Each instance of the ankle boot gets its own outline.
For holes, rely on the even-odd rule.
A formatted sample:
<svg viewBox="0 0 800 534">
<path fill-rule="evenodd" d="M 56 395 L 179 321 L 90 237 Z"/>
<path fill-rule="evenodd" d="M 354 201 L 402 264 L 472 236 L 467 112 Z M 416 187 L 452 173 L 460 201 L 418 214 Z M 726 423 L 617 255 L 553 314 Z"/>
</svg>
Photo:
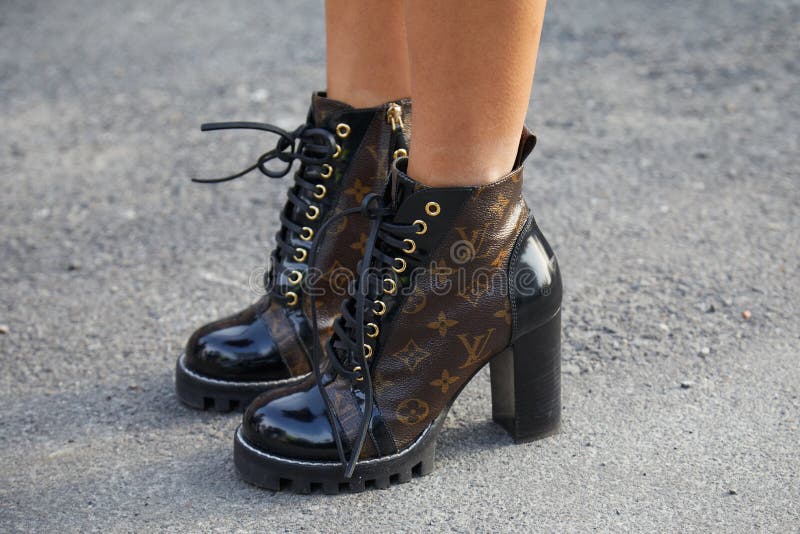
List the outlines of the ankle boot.
<svg viewBox="0 0 800 534">
<path fill-rule="evenodd" d="M 234 462 L 244 481 L 275 490 L 287 487 L 298 493 L 319 489 L 327 493 L 386 486 L 432 471 L 436 439 L 451 404 L 466 385 L 487 362 L 491 367 L 493 418 L 519 443 L 556 433 L 560 422 L 560 331 L 561 277 L 555 257 L 522 197 L 522 163 L 535 145 L 535 137 L 525 130 L 512 173 L 487 186 L 432 188 L 419 184 L 405 174 L 406 158 L 397 161 L 386 194 L 366 197 L 359 211 L 371 221 L 354 294 L 341 305 L 342 315 L 334 324 L 334 334 L 325 344 L 326 364 L 309 377 L 261 395 L 249 406 L 235 436 Z"/>
<path fill-rule="evenodd" d="M 406 100 L 366 109 L 356 109 L 318 93 L 313 96 L 307 122 L 291 133 L 262 123 L 220 123 L 203 125 L 204 130 L 239 128 L 261 130 L 278 135 L 277 147 L 263 154 L 254 165 L 232 176 L 204 182 L 219 182 L 234 179 L 256 169 L 273 178 L 287 176 L 295 159 L 301 162 L 280 217 L 281 225 L 276 237 L 276 247 L 271 255 L 271 269 L 265 278 L 267 294 L 257 302 L 239 313 L 203 326 L 192 334 L 176 366 L 176 392 L 179 399 L 191 407 L 224 411 L 245 407 L 258 394 L 276 385 L 297 383 L 309 374 L 312 332 L 307 318 L 309 302 L 305 294 L 309 252 L 320 226 L 336 213 L 359 205 L 366 194 L 383 190 L 392 159 L 405 155 L 410 124 L 410 102 Z M 324 293 L 316 299 L 317 337 L 327 339 L 338 310 L 347 276 L 354 272 L 369 225 L 364 221 L 344 219 L 329 232 L 317 255 L 318 283 Z M 325 286 L 326 281 L 342 290 L 334 291 Z"/>
</svg>

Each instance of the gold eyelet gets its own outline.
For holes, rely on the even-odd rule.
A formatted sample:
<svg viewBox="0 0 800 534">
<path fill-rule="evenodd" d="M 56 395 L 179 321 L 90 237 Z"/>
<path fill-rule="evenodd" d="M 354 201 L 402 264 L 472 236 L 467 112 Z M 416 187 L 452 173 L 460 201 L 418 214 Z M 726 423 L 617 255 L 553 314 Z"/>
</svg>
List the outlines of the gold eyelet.
<svg viewBox="0 0 800 534">
<path fill-rule="evenodd" d="M 366 335 L 371 338 L 374 338 L 378 336 L 380 331 L 378 326 L 374 323 L 370 322 L 366 326 L 372 330 L 368 332 L 367 331 Z"/>
<path fill-rule="evenodd" d="M 316 192 L 311 195 L 315 198 L 315 199 L 320 200 L 324 198 L 326 194 L 327 190 L 325 186 L 321 184 L 316 184 L 315 188 Z"/>
<path fill-rule="evenodd" d="M 298 297 L 296 293 L 291 291 L 290 291 L 285 294 L 285 296 L 288 300 L 287 299 L 287 304 L 290 306 L 295 306 L 298 302 Z"/>
<path fill-rule="evenodd" d="M 397 284 L 393 279 L 389 278 L 385 278 L 383 281 L 383 290 L 385 294 L 394 295 L 397 291 Z M 388 288 L 387 286 L 388 283 Z"/>
<path fill-rule="evenodd" d="M 393 161 L 395 161 L 400 158 L 403 157 L 407 157 L 408 153 L 406 149 L 402 148 L 395 150 L 393 154 Z"/>
<path fill-rule="evenodd" d="M 305 213 L 306 218 L 310 220 L 316 220 L 320 213 L 320 209 L 318 207 L 311 205 L 311 207 L 310 205 Z"/>
<path fill-rule="evenodd" d="M 363 346 L 364 350 L 363 355 L 364 353 L 364 358 L 367 359 L 371 358 L 373 354 L 373 348 L 368 344 L 364 344 Z"/>
<path fill-rule="evenodd" d="M 416 234 L 421 235 L 426 233 L 428 228 L 427 224 L 425 221 L 421 220 L 415 220 L 413 224 L 416 225 L 420 226 L 420 230 L 417 231 Z"/>
<path fill-rule="evenodd" d="M 353 373 L 361 373 L 362 369 L 360 366 L 355 366 L 352 370 Z M 356 376 L 356 381 L 361 382 L 365 379 L 364 378 L 363 376 L 358 376 L 357 378 Z"/>
<path fill-rule="evenodd" d="M 416 243 L 411 239 L 404 239 L 403 242 L 409 247 L 401 250 L 406 254 L 410 254 L 416 251 Z"/>
<path fill-rule="evenodd" d="M 378 300 L 379 301 L 375 301 L 372 303 L 378 305 L 378 309 L 377 310 L 373 308 L 373 314 L 377 316 L 383 316 L 386 312 L 387 308 L 386 304 L 382 301 Z"/>
<path fill-rule="evenodd" d="M 295 285 L 299 284 L 302 281 L 303 275 L 300 271 L 294 270 L 287 277 L 288 280 L 290 284 Z"/>
<path fill-rule="evenodd" d="M 336 150 L 334 154 L 333 153 L 332 158 L 336 159 L 337 158 L 340 156 L 342 151 L 342 147 L 338 144 L 336 144 Z"/>
<path fill-rule="evenodd" d="M 441 209 L 440 205 L 436 202 L 431 201 L 426 204 L 425 209 L 426 214 L 430 216 L 437 216 L 441 213 Z"/>
<path fill-rule="evenodd" d="M 313 238 L 314 234 L 314 230 L 309 227 L 303 227 L 301 231 L 300 238 L 305 241 L 309 241 Z"/>
<path fill-rule="evenodd" d="M 299 247 L 294 250 L 296 251 L 293 257 L 294 260 L 301 263 L 305 261 L 307 257 L 308 253 L 306 249 L 300 248 Z"/>
<path fill-rule="evenodd" d="M 344 123 L 339 123 L 336 127 L 336 134 L 341 138 L 347 138 L 351 132 L 351 128 L 348 124 Z"/>
<path fill-rule="evenodd" d="M 401 273 L 405 271 L 407 267 L 407 262 L 403 258 L 394 258 L 394 260 L 391 267 L 393 271 L 397 273 Z"/>
<path fill-rule="evenodd" d="M 324 179 L 329 179 L 332 175 L 333 171 L 333 167 L 329 164 L 323 164 L 322 166 L 324 170 L 324 172 L 320 173 L 320 176 Z"/>
</svg>

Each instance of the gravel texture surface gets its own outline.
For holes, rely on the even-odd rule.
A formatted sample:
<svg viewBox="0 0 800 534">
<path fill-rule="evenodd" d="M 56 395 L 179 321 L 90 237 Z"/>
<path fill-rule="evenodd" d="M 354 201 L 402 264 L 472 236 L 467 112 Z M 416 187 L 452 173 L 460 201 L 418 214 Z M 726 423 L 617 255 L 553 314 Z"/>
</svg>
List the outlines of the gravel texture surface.
<svg viewBox="0 0 800 534">
<path fill-rule="evenodd" d="M 800 523 L 800 309 L 799 45 L 800 5 L 797 1 L 658 2 L 650 0 L 554 0 L 548 10 L 529 121 L 541 140 L 527 170 L 526 194 L 559 256 L 564 275 L 564 431 L 554 438 L 518 447 L 491 421 L 488 374 L 481 372 L 456 403 L 441 434 L 435 474 L 387 490 L 335 497 L 266 492 L 239 481 L 232 465 L 232 436 L 238 417 L 195 412 L 180 405 L 173 394 L 173 363 L 193 328 L 255 300 L 251 284 L 267 260 L 286 183 L 254 177 L 218 187 L 190 184 L 188 177 L 237 170 L 263 147 L 259 135 L 200 134 L 201 120 L 261 119 L 290 128 L 304 119 L 310 93 L 324 84 L 322 2 L 154 1 L 4 1 L 0 13 L 0 178 L 0 365 L 0 531 L 300 530 L 341 531 L 795 531 Z"/>
</svg>

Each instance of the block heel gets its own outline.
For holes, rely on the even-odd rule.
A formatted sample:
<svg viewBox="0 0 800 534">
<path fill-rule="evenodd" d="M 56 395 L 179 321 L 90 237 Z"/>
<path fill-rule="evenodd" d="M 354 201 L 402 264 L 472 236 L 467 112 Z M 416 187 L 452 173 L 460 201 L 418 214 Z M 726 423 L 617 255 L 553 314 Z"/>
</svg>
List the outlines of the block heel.
<svg viewBox="0 0 800 534">
<path fill-rule="evenodd" d="M 559 311 L 555 316 L 539 327 L 516 340 L 511 347 L 490 361 L 493 420 L 507 430 L 516 443 L 536 440 L 557 433 L 560 427 L 561 400 L 560 393 L 560 354 L 561 328 Z"/>
</svg>

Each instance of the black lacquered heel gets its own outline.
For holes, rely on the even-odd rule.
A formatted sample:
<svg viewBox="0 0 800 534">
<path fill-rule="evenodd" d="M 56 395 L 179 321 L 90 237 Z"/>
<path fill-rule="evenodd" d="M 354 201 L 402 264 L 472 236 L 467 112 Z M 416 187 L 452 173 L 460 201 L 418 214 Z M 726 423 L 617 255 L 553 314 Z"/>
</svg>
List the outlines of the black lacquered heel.
<svg viewBox="0 0 800 534">
<path fill-rule="evenodd" d="M 493 420 L 507 430 L 516 443 L 540 439 L 558 432 L 560 425 L 561 402 L 560 393 L 560 310 L 553 318 L 536 329 L 520 337 L 509 349 L 493 358 L 490 363 Z"/>
</svg>

